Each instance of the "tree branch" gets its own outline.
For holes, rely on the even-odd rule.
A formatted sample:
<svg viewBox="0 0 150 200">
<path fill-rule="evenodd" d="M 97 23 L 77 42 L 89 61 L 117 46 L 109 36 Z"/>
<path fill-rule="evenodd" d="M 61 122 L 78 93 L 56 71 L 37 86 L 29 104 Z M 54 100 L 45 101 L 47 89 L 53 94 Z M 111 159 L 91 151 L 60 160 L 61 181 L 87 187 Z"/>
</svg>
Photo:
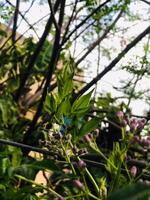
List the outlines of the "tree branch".
<svg viewBox="0 0 150 200">
<path fill-rule="evenodd" d="M 25 72 L 20 81 L 20 85 L 17 91 L 15 96 L 15 100 L 18 101 L 22 92 L 23 89 L 29 76 L 30 74 L 31 76 L 31 71 L 41 50 L 42 50 L 44 43 L 48 35 L 52 25 L 53 20 L 52 15 L 51 15 L 48 20 L 47 25 L 46 23 L 45 29 L 42 35 L 40 40 L 39 41 L 35 50 L 29 61 L 29 64 L 28 64 L 26 72 Z M 61 1 L 62 0 L 57 0 L 54 7 L 54 12 L 56 12 L 58 8 Z"/>
<path fill-rule="evenodd" d="M 71 15 L 69 19 L 68 23 L 65 29 L 65 33 L 64 33 L 62 41 L 64 41 L 67 34 L 72 20 L 74 15 L 74 13 L 76 10 L 78 0 L 75 0 L 75 4 Z"/>
<path fill-rule="evenodd" d="M 16 38 L 16 34 L 17 26 L 18 16 L 19 10 L 20 0 L 16 0 L 16 3 L 14 15 L 14 20 L 12 32 L 12 42 L 14 46 L 14 42 Z"/>
<path fill-rule="evenodd" d="M 51 0 L 48 0 L 48 2 L 50 9 L 53 22 L 55 27 L 58 32 L 59 30 L 59 28 L 57 22 L 55 18 L 55 14 L 52 6 Z"/>
<path fill-rule="evenodd" d="M 89 48 L 86 49 L 88 49 L 82 57 L 80 58 L 79 59 L 76 63 L 76 65 L 79 65 L 88 55 L 89 54 L 93 51 L 93 50 L 102 40 L 106 38 L 106 35 L 111 31 L 109 30 L 113 30 L 112 29 L 120 18 L 123 12 L 123 10 L 121 10 L 116 18 L 113 23 L 109 26 L 107 28 L 101 37 L 99 37 L 96 41 L 91 44 Z"/>
<path fill-rule="evenodd" d="M 0 139 L 0 144 L 9 145 L 17 147 L 21 147 L 19 148 L 24 149 L 31 151 L 33 151 L 44 154 L 45 155 L 53 155 L 51 156 L 55 155 L 57 155 L 47 150 L 39 148 L 24 144 L 8 140 L 2 139 Z"/>
<path fill-rule="evenodd" d="M 73 101 L 77 98 L 83 94 L 95 84 L 106 74 L 113 69 L 118 62 L 124 57 L 127 52 L 131 49 L 144 37 L 148 34 L 150 33 L 150 26 L 147 28 L 140 34 L 130 43 L 126 46 L 124 50 L 120 53 L 119 54 L 104 70 L 100 73 L 91 81 L 85 86 L 76 94 L 75 95 L 73 99 Z"/>
<path fill-rule="evenodd" d="M 16 44 L 31 28 L 45 18 L 50 14 L 47 14 L 41 18 L 31 25 L 31 27 L 30 27 L 23 32 L 23 34 L 22 34 L 16 39 L 14 43 Z M 9 37 L 5 42 L 0 48 L 0 51 L 3 49 L 10 39 L 11 39 L 12 35 L 9 36 Z M 9 46 L 6 50 L 5 48 L 6 53 L 8 51 L 13 47 L 11 46 Z"/>
<path fill-rule="evenodd" d="M 146 0 L 140 0 L 143 2 L 149 5 L 150 5 L 150 2 Z"/>
<path fill-rule="evenodd" d="M 53 152 L 51 152 L 47 150 L 35 147 L 28 145 L 27 145 L 20 143 L 7 140 L 3 139 L 0 139 L 0 144 L 7 145 L 15 146 L 16 147 L 20 147 L 21 149 L 25 149 L 29 151 L 32 151 L 40 153 L 44 155 L 56 156 L 57 154 Z M 89 166 L 96 167 L 100 168 L 105 169 L 105 164 L 101 162 L 98 162 L 99 158 L 100 157 L 94 154 L 92 155 L 86 154 L 88 155 L 85 155 L 81 156 L 81 159 Z M 141 168 L 145 168 L 147 167 L 147 163 L 145 161 L 141 161 L 133 159 L 132 159 L 127 163 L 131 166 L 136 165 L 136 166 Z M 147 174 L 142 174 L 141 177 L 146 180 L 150 180 L 150 176 Z M 123 173 L 126 173 L 126 171 L 125 169 L 121 169 L 122 174 Z"/>
<path fill-rule="evenodd" d="M 35 115 L 28 130 L 27 131 L 24 136 L 23 143 L 31 142 L 30 143 L 32 144 L 33 141 L 31 139 L 32 132 L 34 131 L 36 124 L 41 114 L 43 107 L 44 102 L 47 94 L 47 90 L 51 81 L 52 76 L 55 69 L 60 51 L 60 43 L 61 31 L 64 15 L 65 4 L 65 0 L 62 0 L 61 2 L 61 6 L 60 10 L 59 19 L 58 26 L 59 24 L 59 30 L 56 30 L 55 39 L 54 43 L 53 48 L 51 59 L 49 64 L 49 68 L 47 74 L 46 82 L 44 87 L 43 90 L 42 96 L 39 104 Z M 25 154 L 29 152 L 24 152 Z"/>
<path fill-rule="evenodd" d="M 83 25 L 84 25 L 86 21 L 96 13 L 104 6 L 106 5 L 104 4 L 108 4 L 106 3 L 110 2 L 110 0 L 108 0 L 106 1 L 93 10 L 84 20 L 81 20 L 83 21 L 79 23 L 75 28 L 76 29 L 74 29 L 69 33 L 67 37 L 66 36 L 62 42 L 62 45 L 64 45 L 76 31 L 78 29 Z"/>
<path fill-rule="evenodd" d="M 33 26 L 29 23 L 25 17 L 26 12 L 30 10 L 29 9 L 25 12 L 24 16 L 18 9 L 18 13 L 26 23 L 30 28 L 31 29 L 33 30 L 39 40 L 39 37 L 36 31 Z M 15 6 L 8 0 L 6 0 L 8 4 L 15 8 Z M 17 28 L 16 29 L 18 28 L 21 23 L 22 22 L 20 22 Z M 31 7 L 34 1 L 32 2 L 30 7 Z M 16 43 L 15 40 L 16 42 L 16 37 L 14 42 Z"/>
</svg>

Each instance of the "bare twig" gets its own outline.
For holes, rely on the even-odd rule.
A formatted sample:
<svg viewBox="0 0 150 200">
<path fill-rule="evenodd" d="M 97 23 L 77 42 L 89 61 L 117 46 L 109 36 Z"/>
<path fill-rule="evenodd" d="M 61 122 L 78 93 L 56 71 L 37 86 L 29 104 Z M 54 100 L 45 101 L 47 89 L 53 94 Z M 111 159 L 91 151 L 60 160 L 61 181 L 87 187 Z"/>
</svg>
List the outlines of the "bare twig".
<svg viewBox="0 0 150 200">
<path fill-rule="evenodd" d="M 149 5 L 150 5 L 150 2 L 147 0 L 140 0 L 143 2 Z"/>
<path fill-rule="evenodd" d="M 16 0 L 16 3 L 14 15 L 14 20 L 12 32 L 12 42 L 14 46 L 14 42 L 16 38 L 16 34 L 17 26 L 18 16 L 19 10 L 20 0 Z"/>
<path fill-rule="evenodd" d="M 24 144 L 8 140 L 2 139 L 0 139 L 0 144 L 9 145 L 17 147 L 21 147 L 19 148 L 24 149 L 31 151 L 33 151 L 44 154 L 45 155 L 52 155 L 52 156 L 57 154 L 54 154 L 54 153 L 44 149 L 39 148 Z"/>
<path fill-rule="evenodd" d="M 24 15 L 18 10 L 18 13 L 26 23 L 30 28 L 31 29 L 33 30 L 39 40 L 39 37 L 35 29 L 28 21 L 25 17 L 25 15 L 29 10 L 33 4 L 34 1 L 33 1 L 30 6 L 30 8 L 26 11 Z M 9 0 L 6 0 L 8 4 L 15 8 L 16 6 L 12 4 Z M 22 22 L 20 22 L 17 28 L 18 28 L 21 23 Z"/>
<path fill-rule="evenodd" d="M 137 43 L 143 39 L 146 35 L 150 33 L 150 26 L 149 26 L 130 43 L 126 46 L 124 50 L 120 53 L 118 55 L 104 70 L 100 73 L 91 81 L 78 92 L 74 97 L 73 101 L 77 98 L 83 94 L 94 85 L 106 74 L 113 69 L 120 60 L 126 55 L 128 51 L 134 47 Z"/>
<path fill-rule="evenodd" d="M 59 30 L 58 24 L 55 18 L 55 15 L 54 10 L 52 6 L 51 0 L 48 0 L 48 3 L 50 8 L 51 14 L 53 21 L 54 24 L 57 31 Z"/>
<path fill-rule="evenodd" d="M 99 45 L 99 44 L 102 40 L 106 38 L 106 35 L 111 31 L 109 30 L 113 30 L 112 29 L 120 18 L 123 12 L 122 10 L 121 10 L 116 18 L 113 23 L 109 26 L 107 28 L 101 37 L 99 37 L 96 41 L 91 44 L 89 48 L 86 49 L 88 49 L 84 54 L 76 63 L 76 65 L 79 65 L 87 56 L 88 55 L 89 55 L 96 46 Z"/>
<path fill-rule="evenodd" d="M 65 0 L 62 0 L 61 3 L 59 18 L 59 20 L 58 24 L 60 28 L 57 31 L 56 29 L 55 39 L 54 43 L 53 48 L 51 59 L 49 65 L 49 69 L 48 69 L 46 81 L 44 86 L 42 96 L 39 104 L 35 115 L 28 130 L 27 131 L 24 136 L 24 143 L 31 141 L 32 144 L 32 142 L 31 137 L 32 133 L 35 128 L 35 126 L 41 114 L 43 107 L 44 102 L 47 94 L 47 90 L 51 81 L 52 76 L 56 65 L 57 63 L 58 58 L 60 51 L 60 43 L 61 29 L 63 21 L 65 5 Z M 25 154 L 27 153 L 29 152 L 25 152 Z"/>
<path fill-rule="evenodd" d="M 84 25 L 86 21 L 96 13 L 104 6 L 109 2 L 111 1 L 109 0 L 106 1 L 93 10 L 89 15 L 76 26 L 75 29 L 74 29 L 69 33 L 67 37 L 66 36 L 62 42 L 62 45 L 64 45 L 76 31 L 78 29 L 81 27 L 83 26 L 81 25 Z"/>
<path fill-rule="evenodd" d="M 69 29 L 71 23 L 74 15 L 74 13 L 76 10 L 78 0 L 75 0 L 75 2 L 73 10 L 68 22 L 67 27 L 66 25 L 64 36 L 63 34 L 62 43 L 64 41 Z"/>
<path fill-rule="evenodd" d="M 47 14 L 41 18 L 31 25 L 31 27 L 30 27 L 23 32 L 15 41 L 14 43 L 16 44 L 31 28 L 35 25 L 39 23 L 41 21 L 48 16 L 49 16 L 50 13 Z M 11 38 L 13 36 L 11 35 L 10 35 L 3 45 L 0 47 L 0 52 L 3 48 L 4 49 L 5 46 Z M 9 46 L 6 50 L 5 48 L 5 52 L 10 50 L 12 47 L 13 46 Z"/>
<path fill-rule="evenodd" d="M 51 15 L 48 20 L 47 25 L 46 23 L 45 29 L 42 35 L 40 40 L 39 41 L 35 50 L 29 61 L 26 72 L 22 77 L 20 81 L 20 85 L 16 94 L 15 99 L 17 102 L 19 99 L 21 94 L 24 87 L 29 76 L 30 74 L 31 76 L 31 71 L 41 50 L 42 50 L 44 43 L 48 35 L 51 28 L 53 22 L 52 15 Z M 58 8 L 61 1 L 59 0 L 57 0 L 54 7 L 54 12 L 56 12 Z"/>
<path fill-rule="evenodd" d="M 45 155 L 56 156 L 57 154 L 53 152 L 51 152 L 47 150 L 35 147 L 28 145 L 23 144 L 21 143 L 10 141 L 11 140 L 0 139 L 0 144 L 5 145 L 9 145 L 21 148 L 21 149 L 25 149 L 29 151 L 32 151 L 40 153 Z M 95 154 L 87 154 L 82 156 L 81 155 L 81 159 L 89 166 L 96 167 L 100 168 L 105 169 L 105 164 L 101 162 L 97 161 L 99 160 L 99 156 Z M 141 168 L 145 168 L 147 167 L 147 163 L 145 161 L 141 161 L 133 159 L 132 158 L 129 162 L 128 160 L 128 165 L 131 166 L 136 165 L 136 166 Z M 142 174 L 142 176 L 141 177 L 146 180 L 150 180 L 150 176 L 147 174 Z M 125 169 L 121 169 L 122 174 L 123 173 L 126 173 L 126 171 Z M 59 159 L 59 154 L 58 157 Z"/>
</svg>

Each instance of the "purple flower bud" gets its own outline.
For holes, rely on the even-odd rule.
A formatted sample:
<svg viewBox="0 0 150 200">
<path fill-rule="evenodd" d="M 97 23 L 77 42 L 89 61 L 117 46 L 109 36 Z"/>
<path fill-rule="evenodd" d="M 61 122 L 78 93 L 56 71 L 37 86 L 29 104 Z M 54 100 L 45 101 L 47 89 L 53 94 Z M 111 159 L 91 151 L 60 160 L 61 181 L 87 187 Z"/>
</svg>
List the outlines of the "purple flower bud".
<svg viewBox="0 0 150 200">
<path fill-rule="evenodd" d="M 138 121 L 138 125 L 137 128 L 141 130 L 144 128 L 146 121 L 147 120 L 143 119 Z"/>
<path fill-rule="evenodd" d="M 129 124 L 131 131 L 136 131 L 138 124 L 138 123 L 137 119 L 134 118 L 130 120 L 130 124 Z"/>
<path fill-rule="evenodd" d="M 127 123 L 127 121 L 123 119 L 120 124 L 122 127 L 126 127 Z"/>
<path fill-rule="evenodd" d="M 136 135 L 132 138 L 132 143 L 140 143 L 140 137 Z"/>
<path fill-rule="evenodd" d="M 143 144 L 145 146 L 149 147 L 150 145 L 150 140 L 146 139 L 148 138 L 143 138 L 141 142 L 141 144 Z"/>
<path fill-rule="evenodd" d="M 121 111 L 118 111 L 116 114 L 119 119 L 123 119 L 124 115 L 125 114 Z"/>
<path fill-rule="evenodd" d="M 73 180 L 73 185 L 77 188 L 81 190 L 83 190 L 84 186 L 83 183 L 82 183 L 78 180 Z"/>
<path fill-rule="evenodd" d="M 137 167 L 136 166 L 132 166 L 130 169 L 130 172 L 133 177 L 135 177 L 137 173 Z"/>
<path fill-rule="evenodd" d="M 145 124 L 146 124 L 147 120 L 148 119 L 143 118 L 143 119 L 140 120 Z"/>
<path fill-rule="evenodd" d="M 86 163 L 82 160 L 79 160 L 77 163 L 78 168 L 83 169 L 86 167 Z"/>
<path fill-rule="evenodd" d="M 124 118 L 126 121 L 128 125 L 130 123 L 129 120 L 128 116 L 126 114 L 124 117 Z"/>
<path fill-rule="evenodd" d="M 91 141 L 91 136 L 90 138 L 89 134 L 88 134 L 84 136 L 84 141 L 88 143 L 92 142 Z"/>
</svg>

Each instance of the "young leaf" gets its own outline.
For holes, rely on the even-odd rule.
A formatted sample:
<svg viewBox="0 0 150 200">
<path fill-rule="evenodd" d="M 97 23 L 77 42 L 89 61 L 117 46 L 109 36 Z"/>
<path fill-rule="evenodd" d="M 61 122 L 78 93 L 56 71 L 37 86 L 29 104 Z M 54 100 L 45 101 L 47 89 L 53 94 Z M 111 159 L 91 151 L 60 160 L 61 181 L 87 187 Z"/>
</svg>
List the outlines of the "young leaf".
<svg viewBox="0 0 150 200">
<path fill-rule="evenodd" d="M 47 112 L 49 113 L 50 112 L 54 112 L 56 109 L 57 105 L 56 104 L 56 100 L 54 96 L 53 95 L 52 93 L 51 95 L 47 95 L 45 105 L 44 107 Z"/>
<path fill-rule="evenodd" d="M 96 128 L 97 128 L 99 121 L 99 119 L 92 119 L 90 120 L 85 124 L 82 126 L 79 132 L 79 137 L 81 137 L 88 133 L 90 133 L 92 131 Z"/>
<path fill-rule="evenodd" d="M 79 114 L 83 113 L 87 111 L 89 107 L 90 100 L 93 90 L 92 91 L 85 95 L 80 97 L 77 99 L 76 100 L 73 104 L 71 111 L 73 114 Z"/>
</svg>

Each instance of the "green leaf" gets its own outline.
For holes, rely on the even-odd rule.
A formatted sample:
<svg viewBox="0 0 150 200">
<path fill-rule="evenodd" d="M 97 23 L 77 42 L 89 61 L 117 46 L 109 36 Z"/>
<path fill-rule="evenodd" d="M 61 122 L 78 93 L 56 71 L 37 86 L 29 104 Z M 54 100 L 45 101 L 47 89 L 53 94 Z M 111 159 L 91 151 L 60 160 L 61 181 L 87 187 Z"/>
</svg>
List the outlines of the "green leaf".
<svg viewBox="0 0 150 200">
<path fill-rule="evenodd" d="M 19 166 L 21 163 L 22 157 L 22 153 L 20 149 L 16 148 L 15 147 L 15 151 L 13 151 L 12 156 L 12 166 L 15 167 Z"/>
<path fill-rule="evenodd" d="M 54 112 L 56 110 L 57 104 L 56 106 L 56 101 L 55 97 L 51 94 L 52 95 L 47 95 L 44 107 L 45 111 L 49 112 L 47 113 Z"/>
<path fill-rule="evenodd" d="M 73 114 L 78 114 L 85 113 L 89 108 L 90 99 L 92 94 L 93 90 L 92 91 L 85 95 L 80 97 L 77 99 L 76 100 L 73 104 L 71 111 Z"/>
<path fill-rule="evenodd" d="M 10 166 L 10 162 L 8 158 L 3 158 L 2 161 L 2 168 L 1 169 L 3 174 L 6 173 L 7 170 Z"/>
<path fill-rule="evenodd" d="M 139 199 L 148 200 L 148 198 L 150 195 L 150 185 L 142 183 L 137 183 L 135 184 L 129 185 L 124 187 L 113 193 L 108 196 L 108 200 L 114 200 L 118 199 L 119 196 L 119 199 L 124 200 L 135 200 Z"/>
<path fill-rule="evenodd" d="M 5 102 L 2 100 L 0 100 L 0 108 L 2 119 L 5 125 L 7 124 L 8 120 L 8 114 Z"/>
<path fill-rule="evenodd" d="M 5 185 L 1 184 L 0 185 L 0 192 L 2 189 L 5 193 L 6 189 Z"/>
<path fill-rule="evenodd" d="M 90 133 L 92 131 L 96 128 L 97 128 L 99 121 L 99 119 L 92 119 L 90 120 L 85 124 L 82 126 L 79 132 L 79 137 L 81 137 L 88 133 Z"/>
<path fill-rule="evenodd" d="M 72 93 L 73 87 L 73 83 L 72 79 L 67 79 L 64 85 L 63 92 L 63 97 L 64 97 Z"/>
<path fill-rule="evenodd" d="M 62 101 L 58 107 L 56 115 L 56 116 L 59 120 L 63 115 L 68 116 L 69 115 L 71 110 L 71 106 L 69 98 L 66 97 L 63 101 L 62 99 Z"/>
<path fill-rule="evenodd" d="M 47 160 L 41 160 L 43 161 L 39 161 L 33 162 L 35 163 L 30 165 L 32 168 L 41 170 L 44 169 L 48 169 L 54 171 L 58 171 L 58 169 L 54 162 L 55 161 Z"/>
</svg>

